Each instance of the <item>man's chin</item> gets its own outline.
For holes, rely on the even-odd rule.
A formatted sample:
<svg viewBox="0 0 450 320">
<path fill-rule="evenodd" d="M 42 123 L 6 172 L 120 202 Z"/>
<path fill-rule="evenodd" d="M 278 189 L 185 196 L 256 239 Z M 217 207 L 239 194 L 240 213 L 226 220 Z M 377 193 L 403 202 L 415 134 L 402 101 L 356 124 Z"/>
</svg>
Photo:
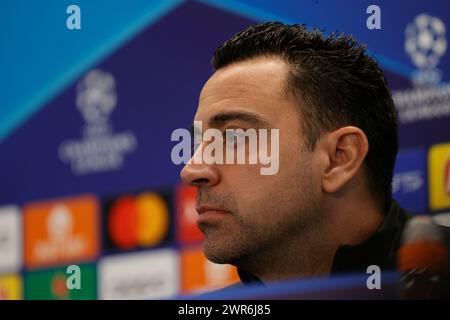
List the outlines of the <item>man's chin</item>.
<svg viewBox="0 0 450 320">
<path fill-rule="evenodd" d="M 213 241 L 206 239 L 203 245 L 203 250 L 204 254 L 208 260 L 214 263 L 221 264 L 234 264 L 238 258 L 236 253 L 228 246 L 224 248 L 223 243 L 217 243 Z"/>
</svg>

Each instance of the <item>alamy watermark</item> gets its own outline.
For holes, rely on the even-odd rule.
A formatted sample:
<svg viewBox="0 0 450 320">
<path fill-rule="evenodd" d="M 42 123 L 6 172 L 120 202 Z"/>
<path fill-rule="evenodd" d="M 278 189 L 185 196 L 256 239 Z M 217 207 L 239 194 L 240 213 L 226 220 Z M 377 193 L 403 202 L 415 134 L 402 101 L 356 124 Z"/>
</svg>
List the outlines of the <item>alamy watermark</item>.
<svg viewBox="0 0 450 320">
<path fill-rule="evenodd" d="M 66 10 L 66 13 L 69 15 L 66 20 L 66 26 L 68 30 L 80 30 L 81 28 L 81 10 L 79 6 L 77 5 L 69 5 Z"/>
<path fill-rule="evenodd" d="M 81 270 L 79 266 L 77 265 L 69 265 L 66 270 L 66 274 L 68 275 L 66 282 L 67 289 L 71 290 L 75 289 L 80 290 L 81 288 Z"/>
<path fill-rule="evenodd" d="M 370 265 L 369 267 L 368 265 L 366 272 L 369 276 L 366 281 L 366 285 L 369 290 L 375 290 L 373 289 L 380 290 L 381 288 L 381 268 L 377 265 Z"/>
<path fill-rule="evenodd" d="M 179 128 L 174 130 L 171 135 L 171 141 L 179 142 L 172 148 L 171 157 L 172 162 L 177 165 L 190 163 L 195 164 L 261 164 L 260 175 L 274 175 L 278 173 L 279 167 L 279 129 L 256 129 L 252 128 L 246 129 L 227 129 L 223 131 L 212 127 L 202 132 L 202 121 L 194 121 L 194 136 L 192 141 L 192 135 L 190 131 L 184 128 Z"/>
</svg>

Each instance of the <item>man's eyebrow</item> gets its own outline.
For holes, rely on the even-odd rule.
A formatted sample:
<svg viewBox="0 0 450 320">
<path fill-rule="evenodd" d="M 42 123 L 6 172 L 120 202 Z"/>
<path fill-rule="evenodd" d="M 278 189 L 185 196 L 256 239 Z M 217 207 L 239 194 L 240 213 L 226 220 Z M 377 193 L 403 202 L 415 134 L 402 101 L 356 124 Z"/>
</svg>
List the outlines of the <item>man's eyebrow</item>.
<svg viewBox="0 0 450 320">
<path fill-rule="evenodd" d="M 236 120 L 246 122 L 254 125 L 261 126 L 268 126 L 268 122 L 258 115 L 257 114 L 245 111 L 232 111 L 226 112 L 219 113 L 210 118 L 208 122 L 209 127 L 213 127 L 217 128 L 222 126 L 226 123 L 230 121 Z M 198 129 L 194 126 L 194 122 L 189 126 L 189 130 L 193 136 L 195 132 Z"/>
<path fill-rule="evenodd" d="M 222 126 L 226 123 L 230 121 L 234 121 L 235 120 L 249 123 L 258 126 L 264 126 L 269 125 L 267 121 L 257 114 L 251 112 L 245 111 L 231 111 L 219 113 L 211 117 L 208 121 L 209 127 L 213 127 L 217 128 Z"/>
</svg>

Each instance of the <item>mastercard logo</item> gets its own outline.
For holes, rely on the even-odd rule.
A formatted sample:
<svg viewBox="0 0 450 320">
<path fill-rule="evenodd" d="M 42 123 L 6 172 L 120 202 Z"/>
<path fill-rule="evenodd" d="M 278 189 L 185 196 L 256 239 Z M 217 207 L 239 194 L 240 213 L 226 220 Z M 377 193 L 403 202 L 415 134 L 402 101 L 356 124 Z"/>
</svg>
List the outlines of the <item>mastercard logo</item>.
<svg viewBox="0 0 450 320">
<path fill-rule="evenodd" d="M 146 247 L 156 245 L 162 241 L 168 233 L 169 225 L 169 211 L 166 201 L 158 194 L 149 192 L 134 196 L 123 196 L 114 201 L 110 207 L 108 219 L 108 230 L 111 240 L 118 248 L 125 249 L 130 249 L 141 246 Z"/>
</svg>

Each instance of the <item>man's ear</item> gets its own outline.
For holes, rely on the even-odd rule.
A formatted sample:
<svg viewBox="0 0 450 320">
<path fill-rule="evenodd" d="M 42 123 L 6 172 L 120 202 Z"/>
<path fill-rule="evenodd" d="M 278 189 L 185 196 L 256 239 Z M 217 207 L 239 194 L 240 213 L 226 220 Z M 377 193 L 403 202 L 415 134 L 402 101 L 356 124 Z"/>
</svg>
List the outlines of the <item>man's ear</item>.
<svg viewBox="0 0 450 320">
<path fill-rule="evenodd" d="M 328 193 L 333 193 L 338 191 L 350 180 L 356 175 L 361 167 L 368 152 L 369 145 L 367 137 L 361 129 L 353 126 L 346 126 L 325 134 L 322 138 L 321 145 L 322 149 L 328 158 L 328 166 L 323 174 L 322 183 L 323 190 Z"/>
</svg>

